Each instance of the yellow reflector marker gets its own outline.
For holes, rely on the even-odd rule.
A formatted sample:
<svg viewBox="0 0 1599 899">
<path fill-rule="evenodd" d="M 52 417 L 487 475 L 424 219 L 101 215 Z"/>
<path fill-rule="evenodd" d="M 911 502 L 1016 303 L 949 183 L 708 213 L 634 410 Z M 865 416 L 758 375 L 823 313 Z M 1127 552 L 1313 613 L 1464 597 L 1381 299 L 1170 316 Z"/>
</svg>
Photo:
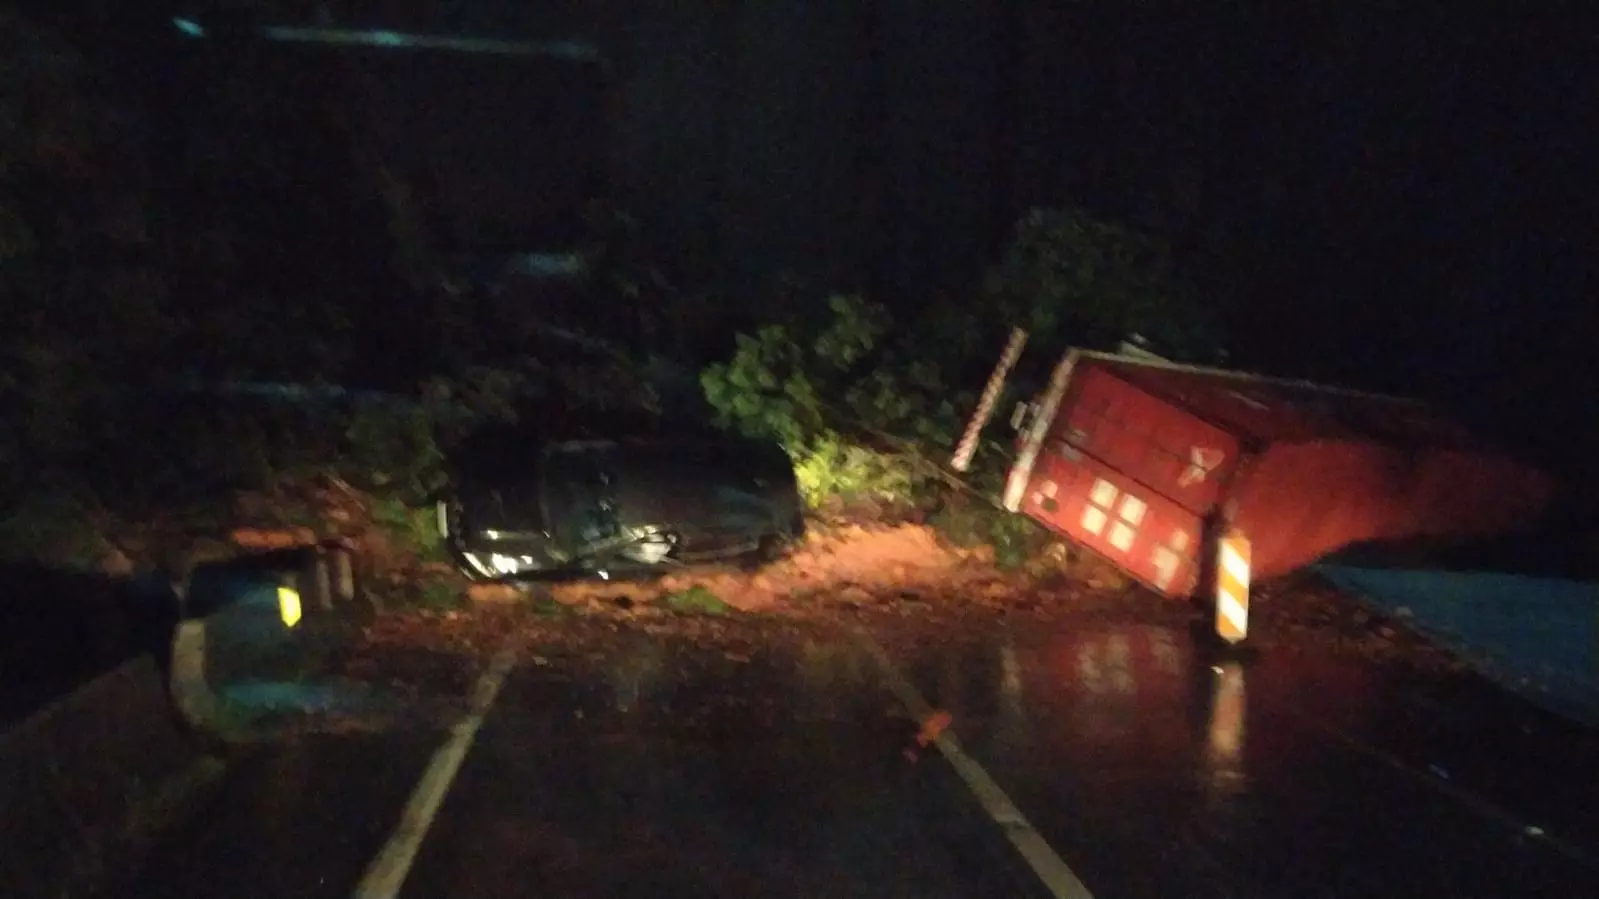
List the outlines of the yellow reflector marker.
<svg viewBox="0 0 1599 899">
<path fill-rule="evenodd" d="M 1231 644 L 1236 644 L 1244 640 L 1247 635 L 1250 577 L 1251 547 L 1249 539 L 1239 531 L 1230 530 L 1219 540 L 1216 585 L 1215 629 L 1217 634 Z"/>
<path fill-rule="evenodd" d="M 286 626 L 292 628 L 299 622 L 302 616 L 301 602 L 299 594 L 294 588 L 286 586 L 278 586 L 277 591 L 281 619 Z"/>
</svg>

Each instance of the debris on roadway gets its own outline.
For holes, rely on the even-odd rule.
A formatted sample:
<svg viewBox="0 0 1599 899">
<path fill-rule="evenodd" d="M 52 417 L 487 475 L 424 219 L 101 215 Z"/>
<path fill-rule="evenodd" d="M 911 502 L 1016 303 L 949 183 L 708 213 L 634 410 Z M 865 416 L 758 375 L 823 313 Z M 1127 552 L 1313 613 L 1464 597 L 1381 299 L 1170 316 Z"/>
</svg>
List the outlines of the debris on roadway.
<svg viewBox="0 0 1599 899">
<path fill-rule="evenodd" d="M 600 664 L 620 640 L 689 640 L 735 666 L 746 664 L 772 644 L 791 642 L 796 634 L 825 633 L 835 641 L 843 629 L 864 626 L 890 642 L 946 640 L 1001 617 L 1052 621 L 1136 622 L 1178 629 L 1206 620 L 1194 604 L 1171 600 L 1135 584 L 1099 557 L 1057 543 L 1024 567 L 1006 569 L 995 564 L 992 550 L 953 548 L 923 523 L 849 523 L 816 526 L 786 558 L 754 570 L 719 567 L 680 572 L 652 580 L 625 582 L 600 580 L 536 585 L 468 584 L 434 568 L 427 576 L 447 583 L 462 601 L 445 609 L 411 608 L 379 614 L 335 661 L 331 675 L 385 685 L 413 696 L 468 695 L 475 672 L 513 636 L 528 648 L 525 663 L 572 673 Z M 1459 673 L 1465 666 L 1397 621 L 1372 614 L 1314 576 L 1301 575 L 1256 586 L 1252 642 L 1268 652 L 1327 652 L 1439 675 Z M 942 727 L 924 721 L 920 746 L 929 745 Z"/>
</svg>

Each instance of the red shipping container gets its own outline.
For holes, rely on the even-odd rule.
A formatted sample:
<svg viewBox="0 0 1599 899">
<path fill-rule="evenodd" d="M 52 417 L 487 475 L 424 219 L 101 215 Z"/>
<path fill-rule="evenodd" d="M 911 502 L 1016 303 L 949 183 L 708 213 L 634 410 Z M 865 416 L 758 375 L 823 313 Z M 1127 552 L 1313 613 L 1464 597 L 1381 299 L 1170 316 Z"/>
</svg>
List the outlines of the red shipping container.
<svg viewBox="0 0 1599 899">
<path fill-rule="evenodd" d="M 1549 507 L 1554 485 L 1544 473 L 1515 461 L 1428 407 L 1412 400 L 1141 357 L 1073 350 L 1062 359 L 1049 388 L 1034 405 L 1007 488 L 1005 504 L 1108 558 L 1132 576 L 1169 596 L 1188 596 L 1201 589 L 1220 529 L 1238 528 L 1251 540 L 1253 576 L 1258 579 L 1285 574 L 1357 542 L 1427 538 L 1447 543 L 1534 528 Z"/>
</svg>

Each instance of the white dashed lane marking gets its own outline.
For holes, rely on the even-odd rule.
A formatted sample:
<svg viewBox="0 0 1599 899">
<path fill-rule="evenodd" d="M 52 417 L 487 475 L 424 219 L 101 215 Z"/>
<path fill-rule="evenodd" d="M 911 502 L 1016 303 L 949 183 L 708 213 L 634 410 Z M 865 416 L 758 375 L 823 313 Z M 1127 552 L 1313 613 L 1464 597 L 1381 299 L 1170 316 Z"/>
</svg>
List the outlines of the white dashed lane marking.
<svg viewBox="0 0 1599 899">
<path fill-rule="evenodd" d="M 475 685 L 467 714 L 453 726 L 450 737 L 436 752 L 407 802 L 398 825 L 383 848 L 369 865 L 353 894 L 353 899 L 394 899 L 400 892 L 417 854 L 486 716 L 517 659 L 517 647 L 513 642 L 500 650 Z"/>
<path fill-rule="evenodd" d="M 944 728 L 934 739 L 934 744 L 971 791 L 982 807 L 1001 829 L 1052 896 L 1062 899 L 1094 899 L 1090 891 L 1038 832 L 997 783 L 979 763 L 966 754 L 951 731 Z M 881 669 L 887 686 L 917 721 L 927 721 L 934 713 L 934 709 L 899 671 L 880 644 L 862 629 L 855 632 L 860 643 L 873 657 Z"/>
</svg>

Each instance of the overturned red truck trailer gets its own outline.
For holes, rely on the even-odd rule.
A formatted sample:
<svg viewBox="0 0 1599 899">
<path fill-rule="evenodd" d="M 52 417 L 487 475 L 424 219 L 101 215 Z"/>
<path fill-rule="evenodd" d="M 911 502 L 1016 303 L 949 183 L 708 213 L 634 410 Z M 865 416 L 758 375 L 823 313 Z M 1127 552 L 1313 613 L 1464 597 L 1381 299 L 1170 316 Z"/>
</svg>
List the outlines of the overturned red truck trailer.
<svg viewBox="0 0 1599 899">
<path fill-rule="evenodd" d="M 1151 357 L 1070 350 L 1057 366 L 1046 390 L 1014 423 L 1022 432 L 1003 503 L 1117 563 L 1130 575 L 1168 596 L 1185 597 L 1204 589 L 1215 540 L 1225 531 L 1239 531 L 1251 541 L 1254 578 L 1285 574 L 1354 543 L 1422 538 L 1462 540 L 1524 530 L 1537 523 L 1550 503 L 1553 486 L 1548 476 L 1511 459 L 1419 402 L 1302 382 L 1178 364 Z"/>
</svg>

